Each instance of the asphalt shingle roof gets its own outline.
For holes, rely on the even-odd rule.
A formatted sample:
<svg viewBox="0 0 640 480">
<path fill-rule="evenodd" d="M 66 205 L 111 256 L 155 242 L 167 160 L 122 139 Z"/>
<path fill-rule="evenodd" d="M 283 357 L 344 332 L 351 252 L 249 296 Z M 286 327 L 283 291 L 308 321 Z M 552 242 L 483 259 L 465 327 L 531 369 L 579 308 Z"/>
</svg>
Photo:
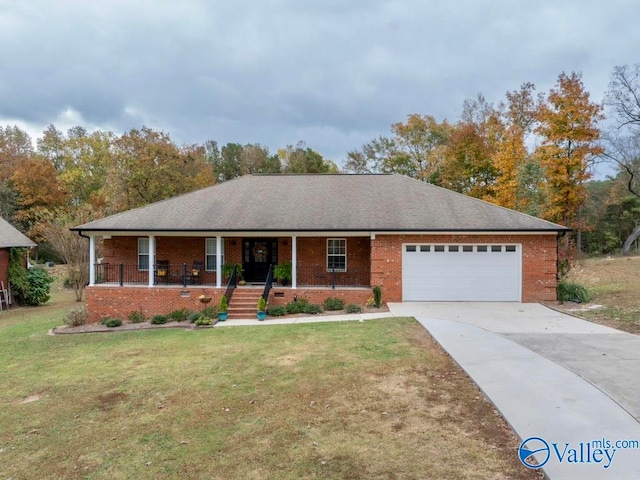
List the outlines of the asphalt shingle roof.
<svg viewBox="0 0 640 480">
<path fill-rule="evenodd" d="M 85 224 L 73 229 L 83 231 L 297 231 L 551 231 L 563 231 L 565 227 L 400 175 L 248 175 L 230 181 Z"/>
<path fill-rule="evenodd" d="M 0 217 L 0 248 L 23 247 L 34 247 L 37 245 L 5 220 Z"/>
</svg>

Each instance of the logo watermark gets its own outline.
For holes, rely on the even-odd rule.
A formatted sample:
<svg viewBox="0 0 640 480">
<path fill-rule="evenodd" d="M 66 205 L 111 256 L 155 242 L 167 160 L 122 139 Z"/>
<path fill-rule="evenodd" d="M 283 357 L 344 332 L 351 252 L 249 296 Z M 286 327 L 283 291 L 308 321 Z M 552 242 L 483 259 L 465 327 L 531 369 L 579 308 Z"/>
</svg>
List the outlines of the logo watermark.
<svg viewBox="0 0 640 480">
<path fill-rule="evenodd" d="M 581 442 L 573 444 L 568 442 L 549 442 L 543 438 L 534 436 L 526 439 L 522 442 L 518 450 L 519 459 L 527 468 L 536 469 L 541 468 L 551 460 L 555 460 L 559 463 L 580 464 L 590 464 L 599 465 L 606 469 L 610 467 L 618 450 L 627 449 L 640 449 L 640 440 L 611 440 L 604 438 Z"/>
</svg>

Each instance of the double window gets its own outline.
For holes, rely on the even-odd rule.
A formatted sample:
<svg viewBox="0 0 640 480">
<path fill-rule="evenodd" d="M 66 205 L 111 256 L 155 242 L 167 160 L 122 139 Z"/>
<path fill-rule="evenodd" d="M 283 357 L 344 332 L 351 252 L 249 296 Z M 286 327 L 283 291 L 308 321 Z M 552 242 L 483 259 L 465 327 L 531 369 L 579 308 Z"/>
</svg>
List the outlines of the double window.
<svg viewBox="0 0 640 480">
<path fill-rule="evenodd" d="M 217 243 L 216 238 L 206 238 L 206 245 L 205 249 L 206 261 L 206 271 L 217 271 L 216 265 L 217 247 Z M 224 265 L 224 240 L 221 243 L 221 264 Z"/>
<path fill-rule="evenodd" d="M 327 271 L 346 272 L 347 266 L 347 253 L 346 238 L 333 238 L 327 239 Z"/>
<path fill-rule="evenodd" d="M 149 271 L 149 238 L 138 238 L 138 270 L 143 271 Z"/>
</svg>

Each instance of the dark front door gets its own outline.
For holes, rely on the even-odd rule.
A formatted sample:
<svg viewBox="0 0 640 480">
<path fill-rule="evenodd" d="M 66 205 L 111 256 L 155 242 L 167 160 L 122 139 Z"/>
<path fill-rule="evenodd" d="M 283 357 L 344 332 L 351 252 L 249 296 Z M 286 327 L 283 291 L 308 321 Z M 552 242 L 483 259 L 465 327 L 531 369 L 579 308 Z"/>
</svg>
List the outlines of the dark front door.
<svg viewBox="0 0 640 480">
<path fill-rule="evenodd" d="M 265 282 L 267 277 L 270 265 L 277 265 L 277 251 L 278 243 L 277 239 L 269 238 L 245 238 L 243 241 L 243 259 L 244 277 L 247 282 Z"/>
</svg>

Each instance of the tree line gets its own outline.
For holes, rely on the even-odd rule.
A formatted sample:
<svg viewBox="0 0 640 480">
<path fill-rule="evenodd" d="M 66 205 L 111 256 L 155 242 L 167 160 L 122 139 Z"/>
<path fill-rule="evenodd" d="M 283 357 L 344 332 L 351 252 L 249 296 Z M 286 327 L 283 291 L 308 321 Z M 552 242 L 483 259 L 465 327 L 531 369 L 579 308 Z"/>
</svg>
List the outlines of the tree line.
<svg viewBox="0 0 640 480">
<path fill-rule="evenodd" d="M 590 253 L 610 253 L 623 247 L 628 250 L 640 234 L 640 65 L 614 67 L 607 95 L 601 104 L 592 100 L 578 73 L 561 73 L 549 93 L 537 93 L 533 83 L 526 83 L 494 104 L 481 95 L 464 102 L 458 121 L 439 121 L 429 114 L 409 114 L 405 121 L 393 124 L 389 135 L 381 135 L 349 152 L 341 168 L 301 142 L 272 152 L 258 143 L 220 145 L 213 139 L 200 144 L 178 146 L 167 133 L 144 126 L 119 135 L 99 130 L 91 132 L 79 125 L 63 133 L 51 124 L 34 143 L 26 132 L 15 126 L 0 127 L 0 214 L 41 244 L 57 239 L 67 227 L 252 173 L 398 173 L 574 228 L 564 245 L 567 255 L 578 249 Z M 600 161 L 614 166 L 615 173 L 604 180 L 593 181 L 593 170 Z M 605 124 L 604 106 L 611 112 Z"/>
</svg>

